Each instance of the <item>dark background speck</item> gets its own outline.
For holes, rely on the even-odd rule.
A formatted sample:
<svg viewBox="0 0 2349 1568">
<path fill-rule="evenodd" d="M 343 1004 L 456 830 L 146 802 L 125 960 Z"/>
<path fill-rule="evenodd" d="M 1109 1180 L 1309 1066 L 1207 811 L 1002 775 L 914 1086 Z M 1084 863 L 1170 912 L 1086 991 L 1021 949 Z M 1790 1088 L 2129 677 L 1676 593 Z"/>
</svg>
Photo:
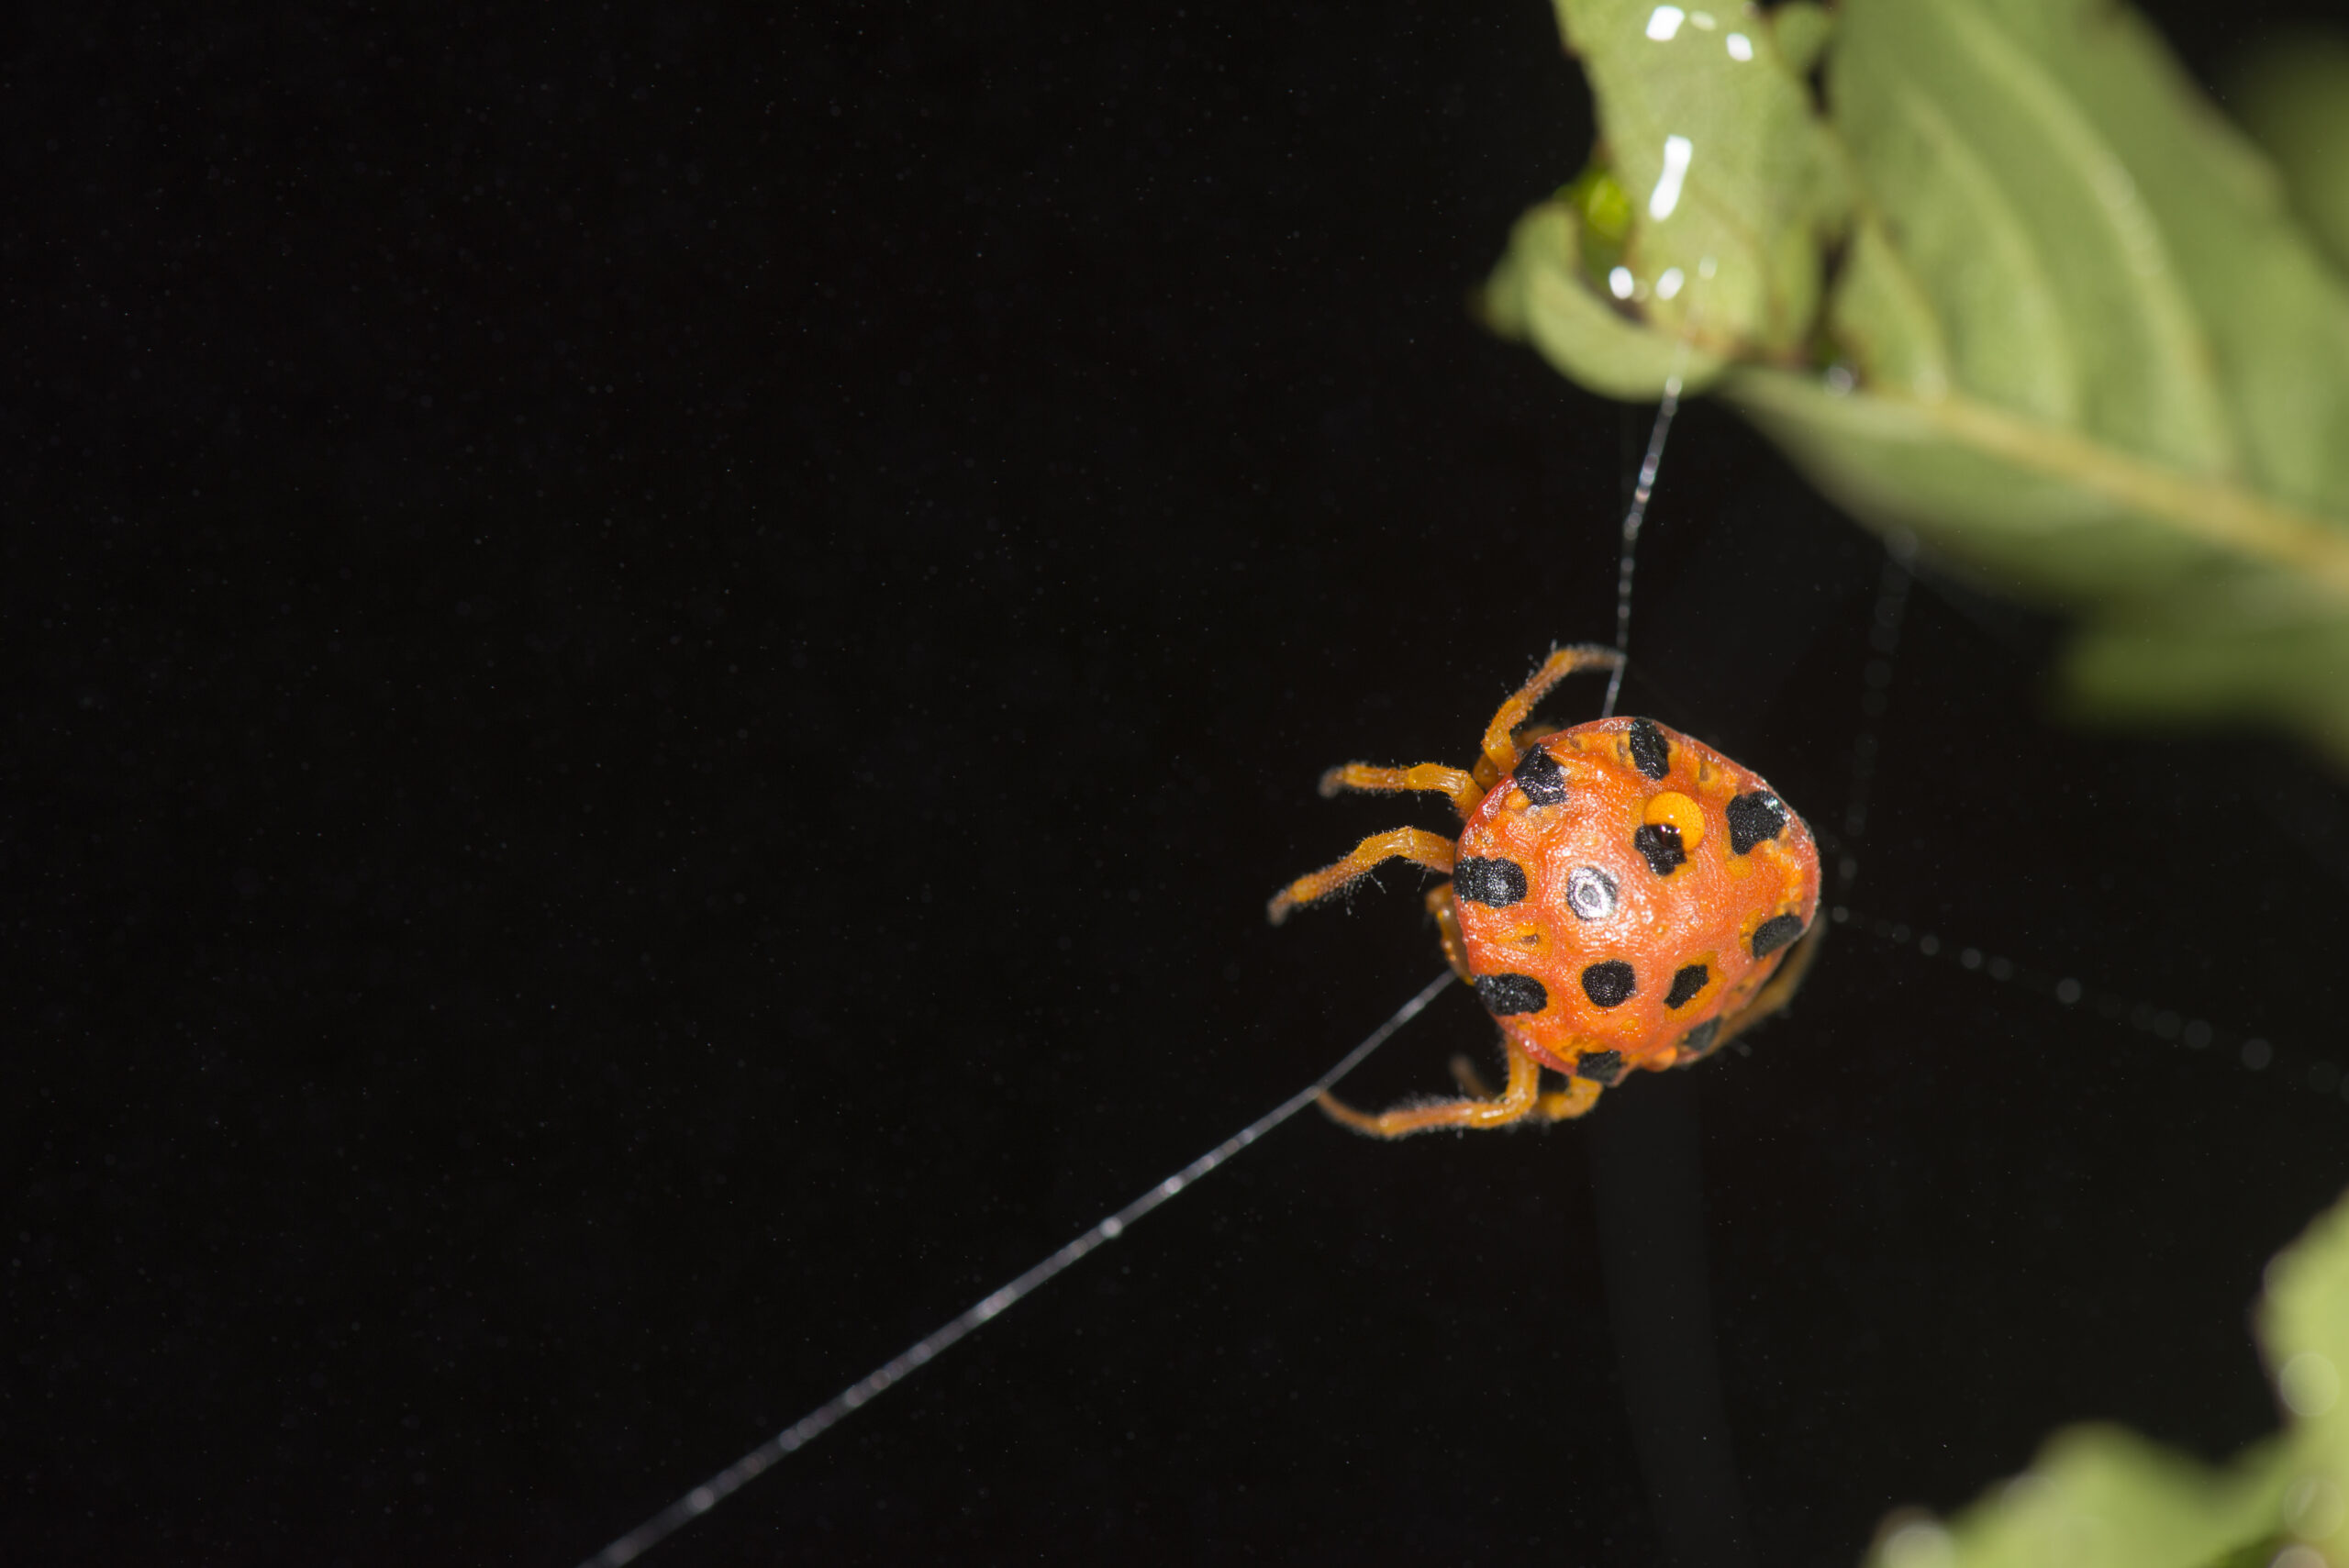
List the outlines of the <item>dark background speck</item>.
<svg viewBox="0 0 2349 1568">
<path fill-rule="evenodd" d="M 565 14 L 50 8 L 6 45 L 0 715 L 0 1115 L 6 1540 L 28 1562 L 572 1563 L 1310 1080 L 1441 964 L 1408 873 L 1270 931 L 1264 897 L 1372 830 L 1445 807 L 1315 795 L 1333 761 L 1465 761 L 1492 706 L 1553 643 L 1609 634 L 1615 528 L 1648 416 L 1581 395 L 1463 310 L 1517 213 L 1581 167 L 1587 110 L 1543 6 L 1180 8 L 576 8 Z M 1723 1396 L 1761 1563 L 1851 1562 L 1887 1507 L 1961 1505 L 2067 1420 L 2112 1418 L 2215 1457 L 2273 1423 L 2244 1321 L 2264 1263 L 2343 1184 L 2349 1105 L 2306 1086 L 2339 1031 L 2331 952 L 2349 828 L 2333 779 L 2266 737 L 2110 738 L 2042 718 L 2048 625 L 1938 580 L 1912 594 L 1882 719 L 1859 706 L 1883 559 L 1728 415 L 1699 402 L 1673 437 L 1642 560 L 1631 706 L 1723 748 L 1839 837 L 1858 744 L 1874 744 L 1874 802 L 1847 902 L 1907 936 L 1835 929 L 1792 1015 L 1693 1070 Z M 1598 1264 L 1584 1128 L 1376 1145 L 1306 1117 L 688 1530 L 653 1562 L 1657 1561 Z M 1455 988 L 1348 1087 L 1364 1104 L 1447 1088 L 1446 1056 L 1488 1049 L 1475 999 Z M 2198 71 L 2254 33 L 2262 9 L 2165 9 Z"/>
</svg>

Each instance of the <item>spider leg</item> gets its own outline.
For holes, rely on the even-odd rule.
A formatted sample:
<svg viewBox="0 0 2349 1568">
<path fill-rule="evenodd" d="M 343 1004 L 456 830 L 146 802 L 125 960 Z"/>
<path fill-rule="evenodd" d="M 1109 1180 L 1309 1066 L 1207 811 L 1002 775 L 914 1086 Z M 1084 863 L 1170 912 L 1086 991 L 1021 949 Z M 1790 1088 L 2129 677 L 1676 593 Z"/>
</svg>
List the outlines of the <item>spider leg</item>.
<svg viewBox="0 0 2349 1568">
<path fill-rule="evenodd" d="M 1509 1124 L 1535 1112 L 1539 1100 L 1540 1065 L 1516 1043 L 1504 1040 L 1508 1060 L 1508 1082 L 1503 1093 L 1496 1097 L 1447 1100 L 1397 1107 L 1375 1116 L 1353 1109 L 1325 1092 L 1318 1098 L 1322 1109 L 1335 1120 L 1372 1136 L 1393 1139 L 1440 1128 L 1488 1128 Z"/>
<path fill-rule="evenodd" d="M 1452 968 L 1463 982 L 1474 985 L 1475 977 L 1469 967 L 1464 942 L 1458 921 L 1452 885 L 1446 883 L 1429 889 L 1425 896 L 1425 906 L 1437 925 L 1442 949 Z"/>
<path fill-rule="evenodd" d="M 1591 1080 L 1575 1077 L 1563 1089 L 1541 1091 L 1531 1116 L 1543 1120 L 1560 1120 L 1578 1118 L 1595 1106 L 1602 1087 Z M 1492 1098 L 1495 1093 L 1466 1054 L 1454 1054 L 1450 1060 L 1451 1073 L 1464 1094 L 1476 1098 Z"/>
<path fill-rule="evenodd" d="M 1446 795 L 1464 820 L 1481 801 L 1485 793 L 1470 773 L 1436 763 L 1424 763 L 1408 767 L 1386 767 L 1357 762 L 1329 769 L 1319 782 L 1319 793 L 1326 798 L 1345 791 L 1374 792 L 1428 792 Z"/>
<path fill-rule="evenodd" d="M 1351 854 L 1324 869 L 1297 878 L 1268 902 L 1267 913 L 1272 924 L 1281 924 L 1295 907 L 1330 895 L 1390 859 L 1404 858 L 1447 877 L 1453 872 L 1454 842 L 1425 829 L 1405 828 L 1376 834 L 1365 839 Z"/>
<path fill-rule="evenodd" d="M 1601 1085 L 1592 1080 L 1577 1076 L 1569 1078 L 1566 1088 L 1541 1093 L 1533 1115 L 1542 1119 L 1554 1121 L 1578 1118 L 1593 1108 L 1601 1094 Z"/>
<path fill-rule="evenodd" d="M 1437 922 L 1444 953 L 1462 980 L 1473 984 L 1474 976 L 1468 967 L 1451 885 L 1447 884 L 1428 890 L 1425 905 Z M 1572 1077 L 1564 1089 L 1539 1092 L 1530 1115 L 1548 1121 L 1577 1118 L 1595 1106 L 1601 1087 L 1590 1080 Z M 1468 1056 L 1455 1053 L 1450 1060 L 1451 1073 L 1463 1093 L 1472 1100 L 1489 1101 L 1498 1097 Z M 1513 1059 L 1520 1054 L 1505 1040 L 1505 1046 Z"/>
<path fill-rule="evenodd" d="M 1622 655 L 1616 651 L 1596 645 L 1571 645 L 1554 650 L 1520 690 L 1501 705 L 1487 728 L 1481 746 L 1485 762 L 1493 769 L 1495 779 L 1514 771 L 1520 754 L 1512 733 L 1525 722 L 1534 706 L 1560 681 L 1575 672 L 1596 668 L 1615 669 L 1622 663 Z"/>
<path fill-rule="evenodd" d="M 1455 1053 L 1451 1057 L 1449 1065 L 1453 1078 L 1464 1095 L 1473 1098 L 1488 1099 L 1495 1097 L 1497 1093 L 1465 1053 Z"/>
</svg>

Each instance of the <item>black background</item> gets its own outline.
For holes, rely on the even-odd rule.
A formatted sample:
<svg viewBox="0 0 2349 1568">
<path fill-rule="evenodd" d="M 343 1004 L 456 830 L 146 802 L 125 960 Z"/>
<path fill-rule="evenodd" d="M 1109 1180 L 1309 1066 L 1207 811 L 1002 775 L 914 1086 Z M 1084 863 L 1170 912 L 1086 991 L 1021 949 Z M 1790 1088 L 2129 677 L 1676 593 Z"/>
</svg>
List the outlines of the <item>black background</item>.
<svg viewBox="0 0 2349 1568">
<path fill-rule="evenodd" d="M 1585 397 L 1464 310 L 1519 210 L 1582 165 L 1589 111 L 1542 6 L 1259 6 L 865 11 L 250 9 L 222 20 L 61 8 L 7 43 L 0 796 L 8 1556 L 44 1562 L 573 1562 L 1307 1082 L 1439 967 L 1408 878 L 1269 931 L 1262 900 L 1368 829 L 1442 808 L 1313 795 L 1333 760 L 1465 760 L 1490 708 L 1552 642 L 1609 633 L 1615 524 L 1648 415 Z M 1788 1018 L 1695 1073 L 1723 1382 L 1760 1562 L 1853 1562 L 1887 1507 L 1961 1505 L 2066 1420 L 2108 1416 L 2215 1458 L 2274 1423 L 2244 1318 L 2263 1265 L 2343 1184 L 2349 1106 L 2306 1084 L 2336 1029 L 2336 927 L 2349 833 L 2331 774 L 2280 740 L 2095 735 L 2045 718 L 2047 625 L 1932 579 L 1912 594 L 1883 717 L 1860 704 L 1883 556 L 1724 412 L 1698 403 L 1675 434 L 1642 569 L 1631 705 L 1724 747 L 1837 835 L 1859 745 L 1881 747 L 1851 906 L 1943 937 L 1939 958 L 1844 927 Z M 1585 1127 L 1375 1145 L 1305 1117 L 662 1549 L 657 1562 L 1658 1561 L 1598 1265 Z M 1431 1088 L 1489 1029 L 1454 990 L 1350 1085 L 1365 1104 Z M 2212 1025 L 2200 1051 L 2052 1000 L 2055 975 Z M 2261 15 L 2242 6 L 2163 17 L 2198 71 L 2254 35 Z M 1972 944 L 2024 966 L 2003 984 L 1950 957 Z M 2266 1073 L 2240 1064 L 2247 1033 L 2282 1047 Z"/>
</svg>

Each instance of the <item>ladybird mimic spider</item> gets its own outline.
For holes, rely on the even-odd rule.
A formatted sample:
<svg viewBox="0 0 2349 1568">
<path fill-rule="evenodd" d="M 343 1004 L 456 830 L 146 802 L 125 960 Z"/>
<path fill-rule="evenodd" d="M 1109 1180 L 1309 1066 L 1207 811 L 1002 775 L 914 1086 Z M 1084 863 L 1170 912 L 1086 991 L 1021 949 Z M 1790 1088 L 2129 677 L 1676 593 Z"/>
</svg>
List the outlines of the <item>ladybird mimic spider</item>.
<svg viewBox="0 0 2349 1568">
<path fill-rule="evenodd" d="M 1583 644 L 1557 649 L 1491 718 L 1475 767 L 1341 765 L 1323 775 L 1320 790 L 1444 794 L 1464 819 L 1458 840 L 1408 827 L 1372 835 L 1339 862 L 1294 881 L 1268 904 L 1271 921 L 1346 888 L 1390 859 L 1408 860 L 1449 879 L 1425 895 L 1448 961 L 1497 1019 L 1507 1061 L 1507 1086 L 1494 1095 L 1462 1057 L 1452 1067 L 1467 1097 L 1411 1104 L 1371 1116 L 1321 1094 L 1319 1104 L 1335 1119 L 1376 1137 L 1579 1117 L 1631 1069 L 1662 1070 L 1699 1061 L 1787 1001 L 1814 955 L 1820 866 L 1809 828 L 1755 774 L 1698 742 L 1645 718 L 1603 718 L 1568 728 L 1527 724 L 1533 708 L 1560 680 L 1581 670 L 1621 668 L 1617 651 Z M 1564 1088 L 1542 1089 L 1543 1069 L 1565 1076 Z"/>
</svg>

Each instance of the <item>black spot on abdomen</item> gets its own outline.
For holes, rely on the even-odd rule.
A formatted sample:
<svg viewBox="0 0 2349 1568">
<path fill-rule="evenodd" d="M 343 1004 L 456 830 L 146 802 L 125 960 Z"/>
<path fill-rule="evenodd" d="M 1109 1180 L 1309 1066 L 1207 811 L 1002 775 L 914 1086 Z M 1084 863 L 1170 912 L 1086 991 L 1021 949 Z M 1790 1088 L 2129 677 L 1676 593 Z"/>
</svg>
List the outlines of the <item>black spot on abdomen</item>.
<svg viewBox="0 0 2349 1568">
<path fill-rule="evenodd" d="M 1687 857 L 1678 827 L 1668 823 L 1643 825 L 1634 832 L 1634 845 L 1645 859 L 1652 871 L 1658 876 L 1667 876 L 1687 862 Z"/>
<path fill-rule="evenodd" d="M 1537 744 L 1521 758 L 1513 774 L 1515 784 L 1534 806 L 1549 806 L 1564 804 L 1569 795 L 1563 770 L 1554 757 Z"/>
<path fill-rule="evenodd" d="M 1546 1007 L 1548 1000 L 1546 986 L 1537 978 L 1514 972 L 1476 977 L 1475 986 L 1479 998 L 1490 1012 L 1499 1018 L 1538 1012 Z"/>
<path fill-rule="evenodd" d="M 1775 839 L 1783 828 L 1788 816 L 1783 804 L 1766 793 L 1755 792 L 1736 796 L 1730 801 L 1725 812 L 1730 830 L 1731 847 L 1734 854 L 1744 855 L 1760 842 Z"/>
<path fill-rule="evenodd" d="M 1701 1058 L 1714 1049 L 1721 1020 L 1718 1018 L 1706 1020 L 1691 1029 L 1682 1039 L 1681 1049 L 1694 1057 Z"/>
<path fill-rule="evenodd" d="M 1458 898 L 1492 907 L 1506 907 L 1524 899 L 1530 888 L 1526 872 L 1514 862 L 1505 858 L 1464 857 L 1457 862 L 1453 874 L 1454 894 Z"/>
<path fill-rule="evenodd" d="M 1602 1086 L 1612 1087 L 1620 1080 L 1626 1070 L 1623 1058 L 1619 1051 L 1609 1050 L 1581 1053 L 1576 1059 L 1575 1074 L 1599 1083 Z"/>
<path fill-rule="evenodd" d="M 1701 992 L 1709 980 L 1709 968 L 1702 963 L 1687 965 L 1675 973 L 1665 1001 L 1666 1007 L 1675 1009 L 1685 1005 Z"/>
<path fill-rule="evenodd" d="M 1634 994 L 1636 987 L 1635 972 L 1631 964 L 1621 961 L 1606 961 L 1587 966 L 1580 976 L 1583 989 L 1592 1004 L 1603 1008 L 1620 1005 Z"/>
<path fill-rule="evenodd" d="M 1633 762 L 1644 775 L 1653 780 L 1662 780 L 1667 775 L 1670 764 L 1669 747 L 1658 727 L 1646 718 L 1635 718 L 1631 723 L 1628 733 L 1629 749 Z"/>
<path fill-rule="evenodd" d="M 1750 950 L 1756 959 L 1767 956 L 1785 947 L 1803 932 L 1806 924 L 1799 916 L 1782 914 L 1767 919 L 1757 928 L 1751 940 Z"/>
</svg>

